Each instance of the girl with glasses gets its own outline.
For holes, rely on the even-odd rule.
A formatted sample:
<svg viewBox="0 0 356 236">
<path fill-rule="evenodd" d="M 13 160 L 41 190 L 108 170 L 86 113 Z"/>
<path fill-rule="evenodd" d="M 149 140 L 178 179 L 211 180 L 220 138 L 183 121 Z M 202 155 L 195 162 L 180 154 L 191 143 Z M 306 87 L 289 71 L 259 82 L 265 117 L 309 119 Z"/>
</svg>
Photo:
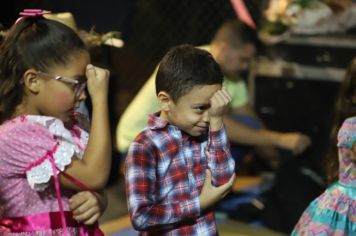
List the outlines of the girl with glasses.
<svg viewBox="0 0 356 236">
<path fill-rule="evenodd" d="M 2 209 L 0 213 L 0 235 L 103 235 L 95 223 L 105 208 L 105 197 L 93 191 L 101 191 L 108 178 L 111 160 L 111 149 L 109 129 L 107 100 L 109 71 L 90 65 L 89 54 L 83 42 L 73 30 L 61 23 L 44 18 L 47 11 L 29 9 L 20 13 L 21 17 L 12 27 L 0 46 L 0 205 Z M 89 135 L 75 119 L 74 112 L 79 105 L 89 95 L 93 104 L 92 121 Z M 88 94 L 84 91 L 87 86 Z"/>
</svg>

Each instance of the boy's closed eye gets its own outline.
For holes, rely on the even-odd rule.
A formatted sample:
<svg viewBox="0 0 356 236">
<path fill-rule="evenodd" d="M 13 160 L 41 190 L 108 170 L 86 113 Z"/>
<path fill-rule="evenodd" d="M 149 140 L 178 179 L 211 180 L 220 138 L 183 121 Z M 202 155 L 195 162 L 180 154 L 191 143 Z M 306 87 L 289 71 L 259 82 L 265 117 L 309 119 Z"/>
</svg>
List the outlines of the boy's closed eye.
<svg viewBox="0 0 356 236">
<path fill-rule="evenodd" d="M 194 107 L 194 111 L 195 110 L 199 113 L 201 113 L 209 109 L 211 105 L 209 104 L 206 104 L 202 105 L 198 105 Z"/>
</svg>

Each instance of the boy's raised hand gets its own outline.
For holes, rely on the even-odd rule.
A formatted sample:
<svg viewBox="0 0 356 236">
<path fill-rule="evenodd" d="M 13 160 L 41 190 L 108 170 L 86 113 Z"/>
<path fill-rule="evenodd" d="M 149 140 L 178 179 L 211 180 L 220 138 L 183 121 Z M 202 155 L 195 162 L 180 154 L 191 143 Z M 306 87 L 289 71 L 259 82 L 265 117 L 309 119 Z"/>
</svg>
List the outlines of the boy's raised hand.
<svg viewBox="0 0 356 236">
<path fill-rule="evenodd" d="M 206 174 L 203 186 L 199 199 L 201 209 L 203 210 L 211 206 L 226 196 L 230 191 L 233 185 L 233 183 L 235 179 L 235 174 L 232 175 L 228 182 L 218 187 L 213 186 L 212 183 L 211 173 L 210 170 L 206 170 Z"/>
<path fill-rule="evenodd" d="M 231 101 L 231 97 L 227 90 L 224 88 L 220 90 L 219 90 L 211 97 L 210 102 L 211 102 L 209 110 L 208 109 L 210 120 L 210 130 L 212 131 L 216 131 L 220 129 L 221 129 L 223 122 L 223 116 L 226 109 L 228 105 Z"/>
<path fill-rule="evenodd" d="M 87 80 L 88 91 L 91 98 L 94 103 L 97 101 L 106 101 L 108 92 L 109 78 L 110 72 L 107 70 L 102 68 L 96 67 L 90 64 L 88 64 L 86 70 L 86 74 L 88 81 Z"/>
</svg>

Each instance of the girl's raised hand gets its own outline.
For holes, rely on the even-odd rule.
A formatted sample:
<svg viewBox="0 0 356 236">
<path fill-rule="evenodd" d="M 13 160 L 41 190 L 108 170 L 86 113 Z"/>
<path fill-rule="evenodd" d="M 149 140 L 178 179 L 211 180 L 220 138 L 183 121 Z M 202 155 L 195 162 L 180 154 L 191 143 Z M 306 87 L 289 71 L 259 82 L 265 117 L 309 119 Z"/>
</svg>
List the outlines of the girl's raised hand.
<svg viewBox="0 0 356 236">
<path fill-rule="evenodd" d="M 110 74 L 108 70 L 102 68 L 96 67 L 90 64 L 88 64 L 86 70 L 86 75 L 88 79 L 88 91 L 93 103 L 96 100 L 102 101 L 103 98 L 105 102 L 106 101 L 108 92 L 109 76 Z"/>
</svg>

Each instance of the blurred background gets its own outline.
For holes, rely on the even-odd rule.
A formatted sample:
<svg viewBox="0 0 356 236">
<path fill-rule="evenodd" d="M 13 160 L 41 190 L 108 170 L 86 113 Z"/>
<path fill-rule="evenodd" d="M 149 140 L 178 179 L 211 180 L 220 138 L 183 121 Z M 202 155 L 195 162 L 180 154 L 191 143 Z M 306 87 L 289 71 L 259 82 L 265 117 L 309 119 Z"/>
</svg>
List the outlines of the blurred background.
<svg viewBox="0 0 356 236">
<path fill-rule="evenodd" d="M 288 168 L 304 166 L 322 173 L 320 164 L 325 154 L 325 146 L 328 141 L 335 98 L 347 65 L 356 54 L 356 24 L 355 1 L 273 0 L 242 0 L 255 24 L 261 40 L 260 50 L 247 78 L 251 100 L 257 113 L 267 126 L 277 131 L 299 131 L 307 134 L 312 138 L 313 147 L 297 160 L 297 164 L 291 164 L 279 172 L 291 174 Z M 115 129 L 121 114 L 151 74 L 161 58 L 170 47 L 185 43 L 196 45 L 208 44 L 219 26 L 226 20 L 240 17 L 230 0 L 55 0 L 48 1 L 42 0 L 12 0 L 0 9 L 0 22 L 3 30 L 9 28 L 17 18 L 20 11 L 25 8 L 39 8 L 49 10 L 54 13 L 70 12 L 74 17 L 77 30 L 103 35 L 109 32 L 119 32 L 115 37 L 123 41 L 123 46 L 116 47 L 99 43 L 91 48 L 92 59 L 95 64 L 110 69 L 111 73 L 110 88 L 110 115 L 113 138 L 113 159 L 111 177 L 106 190 L 109 198 L 109 207 L 100 221 L 108 235 L 135 235 L 130 227 L 127 214 L 123 181 L 115 138 Z M 265 220 L 247 205 L 240 209 L 243 214 L 220 214 L 221 235 L 274 235 L 287 234 L 300 215 L 287 209 L 283 204 L 293 204 L 276 201 L 272 203 L 281 207 L 272 206 L 269 211 L 280 211 L 278 217 L 285 220 L 277 223 L 266 220 L 275 216 L 265 211 Z M 268 188 L 270 182 L 266 181 L 269 171 L 261 164 L 247 160 L 239 175 L 246 178 L 246 182 L 241 181 L 235 191 Z M 276 180 L 273 192 L 275 199 L 288 197 L 287 192 L 292 190 L 286 187 L 292 178 L 301 185 L 308 186 L 296 174 Z M 319 184 L 312 185 L 310 198 L 317 196 L 325 186 L 319 180 Z M 307 8 L 311 2 L 321 3 L 320 8 Z M 297 3 L 298 7 L 289 8 L 291 2 Z M 318 176 L 314 177 L 314 181 L 318 182 Z M 291 154 L 285 153 L 287 159 Z M 279 195 L 280 191 L 286 195 Z"/>
</svg>

